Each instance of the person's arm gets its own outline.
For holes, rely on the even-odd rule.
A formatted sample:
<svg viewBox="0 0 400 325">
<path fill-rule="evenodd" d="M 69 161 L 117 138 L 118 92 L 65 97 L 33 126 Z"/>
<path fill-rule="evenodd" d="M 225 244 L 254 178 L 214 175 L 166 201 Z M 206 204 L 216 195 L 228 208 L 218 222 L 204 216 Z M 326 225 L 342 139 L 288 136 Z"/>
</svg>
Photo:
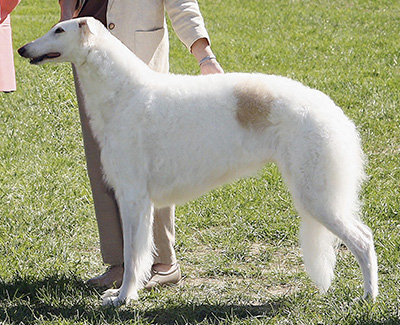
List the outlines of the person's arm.
<svg viewBox="0 0 400 325">
<path fill-rule="evenodd" d="M 216 58 L 212 51 L 208 41 L 206 38 L 200 38 L 194 42 L 191 48 L 192 53 L 196 59 L 200 66 L 200 70 L 203 75 L 207 74 L 224 73 L 222 68 L 216 59 Z"/>
<path fill-rule="evenodd" d="M 170 18 L 173 28 L 177 35 L 195 57 L 200 65 L 200 70 L 202 74 L 219 73 L 223 73 L 223 70 L 215 58 L 210 46 L 209 37 L 203 21 L 198 4 L 196 0 L 166 0 L 165 3 L 167 12 Z"/>
<path fill-rule="evenodd" d="M 74 18 L 78 2 L 78 0 L 59 0 L 59 4 L 61 9 L 61 16 L 60 21 L 68 20 Z"/>
</svg>

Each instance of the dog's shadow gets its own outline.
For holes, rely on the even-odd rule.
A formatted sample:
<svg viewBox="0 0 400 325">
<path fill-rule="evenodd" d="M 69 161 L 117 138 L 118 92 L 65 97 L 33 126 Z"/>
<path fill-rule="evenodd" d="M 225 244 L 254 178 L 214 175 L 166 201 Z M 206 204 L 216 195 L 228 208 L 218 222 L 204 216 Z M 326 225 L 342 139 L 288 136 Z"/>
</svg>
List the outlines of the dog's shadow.
<svg viewBox="0 0 400 325">
<path fill-rule="evenodd" d="M 102 320 L 108 323 L 128 321 L 139 318 L 143 321 L 150 323 L 163 324 L 185 324 L 198 323 L 207 320 L 212 323 L 230 319 L 246 319 L 268 317 L 273 315 L 280 305 L 287 303 L 283 300 L 270 301 L 263 305 L 257 306 L 251 306 L 227 304 L 215 304 L 207 302 L 181 304 L 172 306 L 158 307 L 142 310 L 138 308 L 104 308 L 99 304 L 101 292 L 87 286 L 83 280 L 73 275 L 64 275 L 49 276 L 39 280 L 33 277 L 17 277 L 9 282 L 0 280 L 0 322 L 11 323 L 33 324 L 38 321 L 48 321 L 59 319 L 75 322 L 80 322 L 97 324 Z"/>
<path fill-rule="evenodd" d="M 8 283 L 0 278 L 0 324 L 31 324 L 57 320 L 66 321 L 70 323 L 100 324 L 105 323 L 123 323 L 140 319 L 140 323 L 157 324 L 193 324 L 205 322 L 212 324 L 227 323 L 235 321 L 268 320 L 275 316 L 282 315 L 282 309 L 287 309 L 293 302 L 293 297 L 287 296 L 266 300 L 264 304 L 255 306 L 249 305 L 225 304 L 218 304 L 207 301 L 200 301 L 166 305 L 162 307 L 151 307 L 151 301 L 145 301 L 146 308 L 136 307 L 123 307 L 119 309 L 102 307 L 100 303 L 101 292 L 86 285 L 83 280 L 71 274 L 49 276 L 39 280 L 33 277 L 17 277 Z M 389 319 L 387 324 L 392 323 Z"/>
</svg>

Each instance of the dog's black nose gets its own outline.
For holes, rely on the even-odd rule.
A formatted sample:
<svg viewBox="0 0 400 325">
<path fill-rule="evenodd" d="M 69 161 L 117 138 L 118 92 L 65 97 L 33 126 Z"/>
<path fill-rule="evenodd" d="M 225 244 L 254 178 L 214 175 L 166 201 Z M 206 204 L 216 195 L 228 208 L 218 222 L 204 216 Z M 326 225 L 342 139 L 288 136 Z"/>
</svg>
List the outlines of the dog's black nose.
<svg viewBox="0 0 400 325">
<path fill-rule="evenodd" d="M 18 50 L 19 56 L 20 54 L 23 58 L 25 53 L 26 53 L 26 49 L 24 45 L 23 47 L 19 48 Z"/>
</svg>

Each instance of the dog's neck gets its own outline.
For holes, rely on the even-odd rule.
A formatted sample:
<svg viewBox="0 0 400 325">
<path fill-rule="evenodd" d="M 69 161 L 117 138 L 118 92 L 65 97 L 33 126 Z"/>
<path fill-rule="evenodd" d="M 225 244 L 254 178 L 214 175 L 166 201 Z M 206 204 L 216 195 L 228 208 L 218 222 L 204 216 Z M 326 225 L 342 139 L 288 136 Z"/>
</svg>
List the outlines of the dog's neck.
<svg viewBox="0 0 400 325">
<path fill-rule="evenodd" d="M 116 38 L 107 33 L 102 37 L 98 37 L 95 44 L 89 44 L 87 54 L 85 58 L 81 63 L 76 65 L 80 80 L 88 90 L 92 87 L 96 87 L 95 91 L 98 93 L 102 91 L 97 87 L 107 87 L 108 91 L 114 89 L 119 90 L 126 86 L 135 87 L 145 82 L 148 75 L 152 73 L 151 69 L 139 59 L 121 42 Z"/>
<path fill-rule="evenodd" d="M 116 108 L 121 107 L 121 103 L 127 95 L 140 90 L 147 82 L 155 72 L 139 59 L 124 45 L 117 39 L 105 33 L 104 37 L 100 37 L 96 38 L 96 44 L 90 44 L 84 61 L 79 64 L 75 64 L 75 67 L 85 102 L 85 107 L 91 122 L 97 125 L 96 130 L 98 131 L 97 138 L 101 137 L 105 127 L 116 113 Z"/>
</svg>

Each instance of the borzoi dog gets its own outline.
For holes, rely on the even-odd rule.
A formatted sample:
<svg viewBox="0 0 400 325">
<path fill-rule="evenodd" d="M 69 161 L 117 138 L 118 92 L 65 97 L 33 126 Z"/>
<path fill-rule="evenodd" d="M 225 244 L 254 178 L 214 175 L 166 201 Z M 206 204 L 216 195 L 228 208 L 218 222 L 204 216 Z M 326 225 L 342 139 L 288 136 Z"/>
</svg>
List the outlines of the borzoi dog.
<svg viewBox="0 0 400 325">
<path fill-rule="evenodd" d="M 68 61 L 75 64 L 83 92 L 92 130 L 101 147 L 101 159 L 107 184 L 114 189 L 122 217 L 124 240 L 124 274 L 122 288 L 105 292 L 103 303 L 116 306 L 138 297 L 138 291 L 146 280 L 153 261 L 152 252 L 153 242 L 152 233 L 153 207 L 160 207 L 187 202 L 220 185 L 253 174 L 269 162 L 276 163 L 291 192 L 296 207 L 301 217 L 300 241 L 307 271 L 322 291 L 326 291 L 331 284 L 335 262 L 335 244 L 338 237 L 358 259 L 363 275 L 365 295 L 375 298 L 378 292 L 377 263 L 371 230 L 360 221 L 358 192 L 364 176 L 363 159 L 359 136 L 354 125 L 326 95 L 287 78 L 273 75 L 232 73 L 223 75 L 189 76 L 155 73 L 97 21 L 91 18 L 81 18 L 58 23 L 45 35 L 19 49 L 19 53 L 33 64 Z"/>
</svg>

